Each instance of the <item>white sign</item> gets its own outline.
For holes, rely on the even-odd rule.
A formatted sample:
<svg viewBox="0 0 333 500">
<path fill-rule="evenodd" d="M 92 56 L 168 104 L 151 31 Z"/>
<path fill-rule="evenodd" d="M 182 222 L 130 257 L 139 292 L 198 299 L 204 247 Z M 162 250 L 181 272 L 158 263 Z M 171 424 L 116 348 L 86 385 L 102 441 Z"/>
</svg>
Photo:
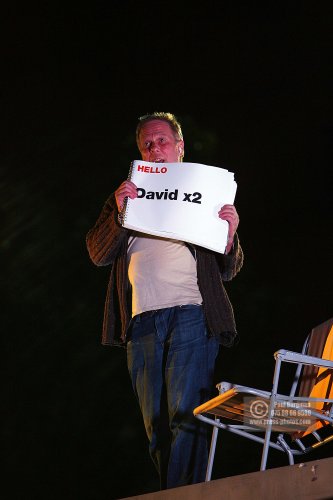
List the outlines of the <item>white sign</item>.
<svg viewBox="0 0 333 500">
<path fill-rule="evenodd" d="M 233 173 L 225 169 L 201 164 L 184 162 L 178 163 L 154 163 L 135 160 L 132 164 L 128 178 L 137 186 L 139 196 L 135 199 L 127 199 L 120 220 L 125 228 L 153 235 L 193 243 L 223 254 L 227 245 L 228 229 L 228 222 L 221 220 L 218 216 L 218 211 L 226 204 L 233 204 L 237 188 Z"/>
</svg>

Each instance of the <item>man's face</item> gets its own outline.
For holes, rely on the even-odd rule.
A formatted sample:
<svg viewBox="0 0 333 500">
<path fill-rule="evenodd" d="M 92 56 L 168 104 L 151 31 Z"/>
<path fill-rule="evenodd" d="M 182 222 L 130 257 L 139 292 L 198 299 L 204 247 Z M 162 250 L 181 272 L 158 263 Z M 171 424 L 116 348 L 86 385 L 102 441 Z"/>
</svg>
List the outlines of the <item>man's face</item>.
<svg viewBox="0 0 333 500">
<path fill-rule="evenodd" d="M 143 161 L 162 163 L 171 162 L 180 162 L 183 155 L 184 142 L 182 140 L 178 141 L 175 138 L 174 133 L 167 122 L 160 120 L 153 120 L 144 124 L 141 130 L 139 138 L 139 148 Z"/>
</svg>

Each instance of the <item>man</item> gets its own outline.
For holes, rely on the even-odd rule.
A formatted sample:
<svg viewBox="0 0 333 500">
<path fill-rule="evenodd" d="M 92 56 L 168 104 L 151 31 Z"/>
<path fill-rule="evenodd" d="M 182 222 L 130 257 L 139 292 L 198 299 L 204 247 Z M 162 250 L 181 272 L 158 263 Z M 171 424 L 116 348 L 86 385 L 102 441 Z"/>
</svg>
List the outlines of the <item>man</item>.
<svg viewBox="0 0 333 500">
<path fill-rule="evenodd" d="M 130 181 L 124 181 L 108 199 L 95 226 L 87 233 L 87 246 L 92 261 L 97 265 L 111 265 L 111 274 L 106 299 L 102 343 L 107 344 L 121 344 L 127 346 L 128 367 L 134 390 L 140 405 L 149 442 L 150 453 L 160 477 L 161 489 L 175 487 L 204 481 L 208 455 L 206 427 L 193 417 L 192 410 L 211 396 L 215 361 L 220 344 L 230 346 L 237 335 L 232 307 L 221 280 L 231 280 L 242 267 L 243 255 L 236 232 L 239 220 L 235 206 L 225 205 L 218 212 L 219 217 L 229 223 L 228 244 L 224 255 L 197 246 L 126 230 L 119 223 L 118 216 L 122 209 L 126 197 L 137 198 L 136 186 Z M 156 163 L 181 162 L 184 155 L 184 143 L 181 127 L 175 116 L 169 113 L 157 112 L 140 118 L 136 132 L 137 144 L 143 160 Z M 121 319 L 121 339 L 115 339 L 115 310 L 116 306 Z M 114 300 L 116 290 L 118 300 Z"/>
</svg>

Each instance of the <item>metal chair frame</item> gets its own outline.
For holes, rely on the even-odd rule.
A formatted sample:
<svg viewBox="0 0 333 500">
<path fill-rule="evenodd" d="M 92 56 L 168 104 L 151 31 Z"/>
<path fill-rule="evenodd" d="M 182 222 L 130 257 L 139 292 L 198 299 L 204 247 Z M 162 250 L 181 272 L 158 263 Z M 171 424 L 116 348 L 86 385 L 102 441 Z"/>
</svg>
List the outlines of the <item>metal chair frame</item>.
<svg viewBox="0 0 333 500">
<path fill-rule="evenodd" d="M 311 432 L 315 442 L 307 447 L 300 438 L 293 440 L 297 447 L 288 444 L 285 438 L 289 432 L 279 432 L 276 441 L 271 438 L 273 432 L 278 432 L 274 424 L 274 411 L 278 403 L 293 405 L 297 409 L 302 409 L 302 403 L 313 404 L 319 402 L 326 402 L 330 408 L 326 412 L 317 411 L 313 408 L 308 409 L 308 415 L 314 420 L 323 422 L 325 426 L 329 425 L 333 428 L 333 399 L 295 396 L 296 391 L 301 379 L 302 370 L 304 366 L 313 366 L 333 371 L 333 361 L 306 354 L 309 341 L 310 334 L 305 342 L 301 353 L 281 349 L 274 353 L 275 367 L 271 392 L 259 390 L 254 388 L 222 382 L 216 386 L 220 395 L 194 409 L 195 417 L 213 427 L 206 478 L 206 482 L 210 480 L 214 461 L 219 430 L 225 430 L 263 444 L 260 470 L 266 470 L 269 449 L 272 448 L 286 453 L 291 466 L 294 462 L 294 456 L 302 455 L 321 445 L 333 440 L 333 432 L 326 438 L 321 437 L 319 432 L 315 431 Z M 267 421 L 264 428 L 258 428 L 258 426 L 230 424 L 222 422 L 217 407 L 223 408 L 223 403 L 228 402 L 232 405 L 232 398 L 236 395 L 245 395 L 259 397 L 266 401 L 268 405 Z M 289 395 L 279 394 L 278 389 L 282 363 L 288 363 L 297 364 L 296 372 Z M 214 413 L 215 408 L 215 418 L 209 418 L 201 413 Z M 264 432 L 264 436 L 257 436 L 257 432 Z"/>
</svg>

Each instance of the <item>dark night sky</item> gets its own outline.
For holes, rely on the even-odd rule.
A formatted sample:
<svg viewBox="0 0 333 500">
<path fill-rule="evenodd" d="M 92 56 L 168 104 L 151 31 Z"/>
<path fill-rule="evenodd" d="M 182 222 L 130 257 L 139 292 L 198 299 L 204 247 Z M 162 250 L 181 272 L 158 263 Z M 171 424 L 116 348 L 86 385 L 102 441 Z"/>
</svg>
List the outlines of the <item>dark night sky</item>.
<svg viewBox="0 0 333 500">
<path fill-rule="evenodd" d="M 3 17 L 1 99 L 2 131 L 1 194 L 2 325 L 6 358 L 3 396 L 5 420 L 3 429 L 8 478 L 15 487 L 11 499 L 50 498 L 99 500 L 123 497 L 158 490 L 157 478 L 149 457 L 143 426 L 127 373 L 125 350 L 100 346 L 103 306 L 109 270 L 92 266 L 85 247 L 85 234 L 94 223 L 106 198 L 127 175 L 130 161 L 138 157 L 133 136 L 137 117 L 152 110 L 172 111 L 182 121 L 186 147 L 186 160 L 222 166 L 234 171 L 238 187 L 236 202 L 240 217 L 239 233 L 245 253 L 244 268 L 235 281 L 226 285 L 234 306 L 241 340 L 237 347 L 221 352 L 216 378 L 270 389 L 273 366 L 273 352 L 279 348 L 299 349 L 308 330 L 332 316 L 331 269 L 332 239 L 331 167 L 332 121 L 332 13 L 324 3 L 246 3 L 209 1 L 197 7 L 190 3 L 120 1 L 77 7 L 46 2 L 36 7 L 9 7 Z M 217 459 L 216 478 L 258 470 L 260 448 L 226 435 Z M 332 456 L 332 446 L 327 446 L 308 459 Z M 272 455 L 271 466 L 286 465 L 286 459 Z"/>
</svg>

